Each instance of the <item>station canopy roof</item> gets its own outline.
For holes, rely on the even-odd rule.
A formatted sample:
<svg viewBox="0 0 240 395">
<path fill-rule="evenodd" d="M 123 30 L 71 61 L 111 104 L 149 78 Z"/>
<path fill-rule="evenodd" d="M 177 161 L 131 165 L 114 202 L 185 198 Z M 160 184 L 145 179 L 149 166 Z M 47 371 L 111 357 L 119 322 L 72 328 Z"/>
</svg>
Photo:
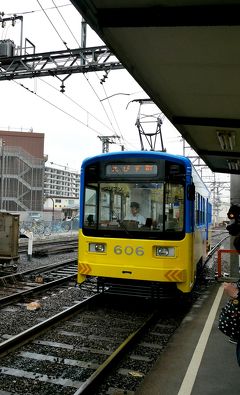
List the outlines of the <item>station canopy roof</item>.
<svg viewBox="0 0 240 395">
<path fill-rule="evenodd" d="M 175 127 L 188 143 L 214 172 L 240 174 L 240 9 L 240 0 L 182 0 L 71 0 L 86 21 L 97 33 L 105 43 L 115 54 L 123 65 Z"/>
</svg>

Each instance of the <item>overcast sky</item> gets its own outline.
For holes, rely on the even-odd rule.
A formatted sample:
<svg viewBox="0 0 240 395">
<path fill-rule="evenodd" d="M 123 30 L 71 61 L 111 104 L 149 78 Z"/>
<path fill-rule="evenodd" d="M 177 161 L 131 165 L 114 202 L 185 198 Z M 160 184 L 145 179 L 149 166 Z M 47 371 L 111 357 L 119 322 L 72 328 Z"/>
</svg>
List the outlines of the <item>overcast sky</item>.
<svg viewBox="0 0 240 395">
<path fill-rule="evenodd" d="M 94 72 L 86 74 L 74 74 L 65 81 L 65 94 L 60 93 L 61 81 L 55 77 L 44 77 L 32 79 L 22 79 L 11 81 L 0 81 L 1 116 L 0 129 L 21 130 L 25 131 L 31 129 L 35 132 L 45 133 L 45 145 L 44 152 L 51 162 L 79 170 L 82 161 L 85 157 L 101 153 L 102 149 L 102 144 L 98 136 L 106 136 L 119 135 L 126 149 L 131 150 L 141 149 L 138 130 L 135 124 L 139 110 L 139 104 L 133 100 L 146 98 L 147 96 L 126 70 L 110 71 L 104 84 L 99 83 L 105 72 Z M 49 52 L 65 49 L 64 41 L 70 49 L 77 48 L 81 41 L 81 16 L 68 0 L 1 0 L 1 7 L 0 12 L 4 12 L 3 18 L 17 14 L 23 16 L 23 44 L 28 38 L 36 47 L 36 52 Z M 183 154 L 182 145 L 179 134 L 163 115 L 162 133 L 164 145 L 169 153 Z M 20 45 L 21 24 L 18 20 L 14 28 L 9 21 L 4 28 L 0 26 L 0 39 L 5 40 L 9 39 L 13 40 L 16 46 Z M 87 31 L 87 47 L 93 46 L 104 45 L 93 31 L 88 26 Z M 161 110 L 154 106 L 141 106 L 141 114 L 161 114 Z M 110 144 L 110 151 L 120 151 L 120 145 Z M 156 124 L 152 121 L 151 128 L 156 130 Z M 115 95 L 108 100 L 101 100 L 111 95 Z M 125 93 L 125 95 L 116 95 L 116 93 Z M 155 148 L 160 149 L 160 144 Z"/>
</svg>

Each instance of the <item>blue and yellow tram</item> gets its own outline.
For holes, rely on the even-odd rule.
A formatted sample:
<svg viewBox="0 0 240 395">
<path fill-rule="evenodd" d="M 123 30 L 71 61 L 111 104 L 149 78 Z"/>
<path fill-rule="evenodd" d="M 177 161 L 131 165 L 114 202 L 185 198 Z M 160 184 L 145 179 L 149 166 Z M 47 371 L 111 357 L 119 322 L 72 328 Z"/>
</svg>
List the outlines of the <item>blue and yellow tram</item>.
<svg viewBox="0 0 240 395">
<path fill-rule="evenodd" d="M 211 212 L 210 193 L 194 168 L 188 158 L 173 155 L 161 152 L 129 152 L 125 151 L 98 155 L 83 161 L 81 172 L 79 248 L 78 259 L 78 283 L 82 282 L 88 276 L 97 276 L 102 282 L 112 279 L 122 279 L 130 283 L 134 280 L 145 282 L 174 285 L 180 291 L 184 293 L 190 293 L 195 283 L 199 265 L 203 263 L 206 256 L 208 247 L 211 221 Z"/>
</svg>

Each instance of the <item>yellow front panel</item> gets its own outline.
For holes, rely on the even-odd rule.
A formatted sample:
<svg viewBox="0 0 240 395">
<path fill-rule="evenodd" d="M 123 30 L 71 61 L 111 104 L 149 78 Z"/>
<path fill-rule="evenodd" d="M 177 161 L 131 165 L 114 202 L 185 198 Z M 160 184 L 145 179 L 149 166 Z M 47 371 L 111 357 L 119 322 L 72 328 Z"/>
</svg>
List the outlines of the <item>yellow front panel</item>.
<svg viewBox="0 0 240 395">
<path fill-rule="evenodd" d="M 193 285 L 195 270 L 195 264 L 193 264 L 192 248 L 193 240 L 192 235 L 187 235 L 182 241 L 165 241 L 130 239 L 116 239 L 92 237 L 85 237 L 80 230 L 79 237 L 79 253 L 78 260 L 79 280 L 81 280 L 83 275 L 118 278 L 143 280 L 163 282 L 176 282 L 179 289 L 185 292 L 189 292 Z M 175 257 L 157 257 L 155 253 L 155 245 L 162 246 L 175 247 Z M 89 243 L 106 243 L 106 252 L 102 253 L 98 252 L 89 252 Z"/>
</svg>

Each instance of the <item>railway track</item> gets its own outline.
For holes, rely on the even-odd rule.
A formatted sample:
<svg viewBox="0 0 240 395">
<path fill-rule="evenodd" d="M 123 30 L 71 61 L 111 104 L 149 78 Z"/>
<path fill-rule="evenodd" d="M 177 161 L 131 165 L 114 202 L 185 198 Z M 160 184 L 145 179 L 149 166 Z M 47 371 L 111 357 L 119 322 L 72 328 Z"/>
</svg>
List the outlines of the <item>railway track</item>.
<svg viewBox="0 0 240 395">
<path fill-rule="evenodd" d="M 47 240 L 37 241 L 39 242 L 34 241 L 32 255 L 38 257 L 51 255 L 53 254 L 76 251 L 78 247 L 78 240 L 76 239 L 69 239 L 67 240 L 50 240 L 52 241 Z M 28 251 L 28 246 L 26 241 L 25 243 L 20 245 L 19 248 L 19 252 L 20 254 L 27 253 Z"/>
<path fill-rule="evenodd" d="M 221 245 L 228 245 L 229 247 L 230 241 L 230 237 L 229 233 L 225 231 L 223 232 L 222 232 L 218 230 L 213 236 L 214 236 L 214 244 L 209 252 L 205 262 L 204 265 L 204 270 L 207 266 L 208 267 L 208 271 L 211 273 L 210 276 L 215 276 L 216 279 L 218 276 L 218 265 L 216 252 L 223 246 Z M 230 262 L 230 256 L 228 255 L 224 258 L 222 270 L 223 274 L 223 278 L 225 278 L 229 276 Z M 217 280 L 221 280 L 220 278 Z M 206 277 L 208 277 L 207 274 Z"/>
<path fill-rule="evenodd" d="M 220 228 L 221 229 L 217 228 L 219 229 L 213 229 L 211 237 L 215 239 L 216 238 L 223 237 L 221 236 L 225 235 L 229 237 L 229 233 L 226 229 Z"/>
<path fill-rule="evenodd" d="M 124 378 L 127 374 L 134 382 L 145 375 L 146 365 L 151 365 L 153 354 L 162 349 L 164 341 L 169 338 L 180 322 L 175 321 L 173 325 L 168 322 L 163 323 L 164 319 L 159 323 L 159 311 L 152 306 L 141 304 L 138 308 L 130 306 L 119 307 L 119 302 L 115 305 L 106 301 L 103 295 L 98 294 L 78 303 L 62 312 L 7 340 L 0 345 L 1 365 L 0 388 L 8 394 L 14 392 L 31 395 L 35 393 L 37 388 L 38 395 L 55 394 L 74 395 L 85 394 L 94 394 L 96 390 L 101 392 L 99 383 L 105 387 L 104 380 L 117 364 L 126 354 L 133 345 L 140 341 L 139 346 L 139 351 L 131 356 L 132 361 L 135 365 L 135 369 L 128 370 L 123 368 L 116 373 Z M 145 341 L 143 335 L 155 324 L 154 330 L 150 331 Z M 158 344 L 155 343 L 158 337 Z"/>
<path fill-rule="evenodd" d="M 53 289 L 58 286 L 62 285 L 66 286 L 67 283 L 72 282 L 76 283 L 77 275 L 77 259 L 68 259 L 61 262 L 39 267 L 39 268 L 0 277 L 0 308 L 10 304 L 25 300 L 30 297 L 33 298 L 41 292 L 44 292 L 49 289 Z"/>
<path fill-rule="evenodd" d="M 107 307 L 102 304 L 105 295 L 94 295 L 96 291 L 96 283 L 92 279 L 89 285 L 87 281 L 79 287 L 69 286 L 63 286 L 61 291 L 50 292 L 43 297 L 42 308 L 36 311 L 27 311 L 25 303 L 16 303 L 2 309 L 1 316 L 8 324 L 2 327 L 0 322 L 0 333 L 2 342 L 0 346 L 1 359 L 0 368 L 0 387 L 4 395 L 9 395 L 15 393 L 33 395 L 37 390 L 38 395 L 57 394 L 67 395 L 94 394 L 98 395 L 107 394 L 123 394 L 132 395 L 139 384 L 166 346 L 169 339 L 179 325 L 186 312 L 182 311 L 178 305 L 167 307 L 166 301 L 161 306 L 157 306 L 157 315 L 155 315 L 155 306 L 145 308 L 143 299 L 137 306 L 130 307 L 130 298 L 120 298 L 124 304 L 117 303 L 113 304 L 113 300 L 117 300 L 111 295 Z M 203 285 L 202 290 L 198 286 L 195 300 L 200 298 L 203 293 L 203 301 L 209 285 Z M 20 324 L 22 314 L 27 314 L 28 320 L 24 325 Z M 52 306 L 57 300 L 58 304 L 53 315 Z M 19 317 L 19 326 L 17 321 L 14 316 Z M 21 327 L 22 333 L 18 333 Z M 115 364 L 121 360 L 121 364 Z"/>
</svg>

